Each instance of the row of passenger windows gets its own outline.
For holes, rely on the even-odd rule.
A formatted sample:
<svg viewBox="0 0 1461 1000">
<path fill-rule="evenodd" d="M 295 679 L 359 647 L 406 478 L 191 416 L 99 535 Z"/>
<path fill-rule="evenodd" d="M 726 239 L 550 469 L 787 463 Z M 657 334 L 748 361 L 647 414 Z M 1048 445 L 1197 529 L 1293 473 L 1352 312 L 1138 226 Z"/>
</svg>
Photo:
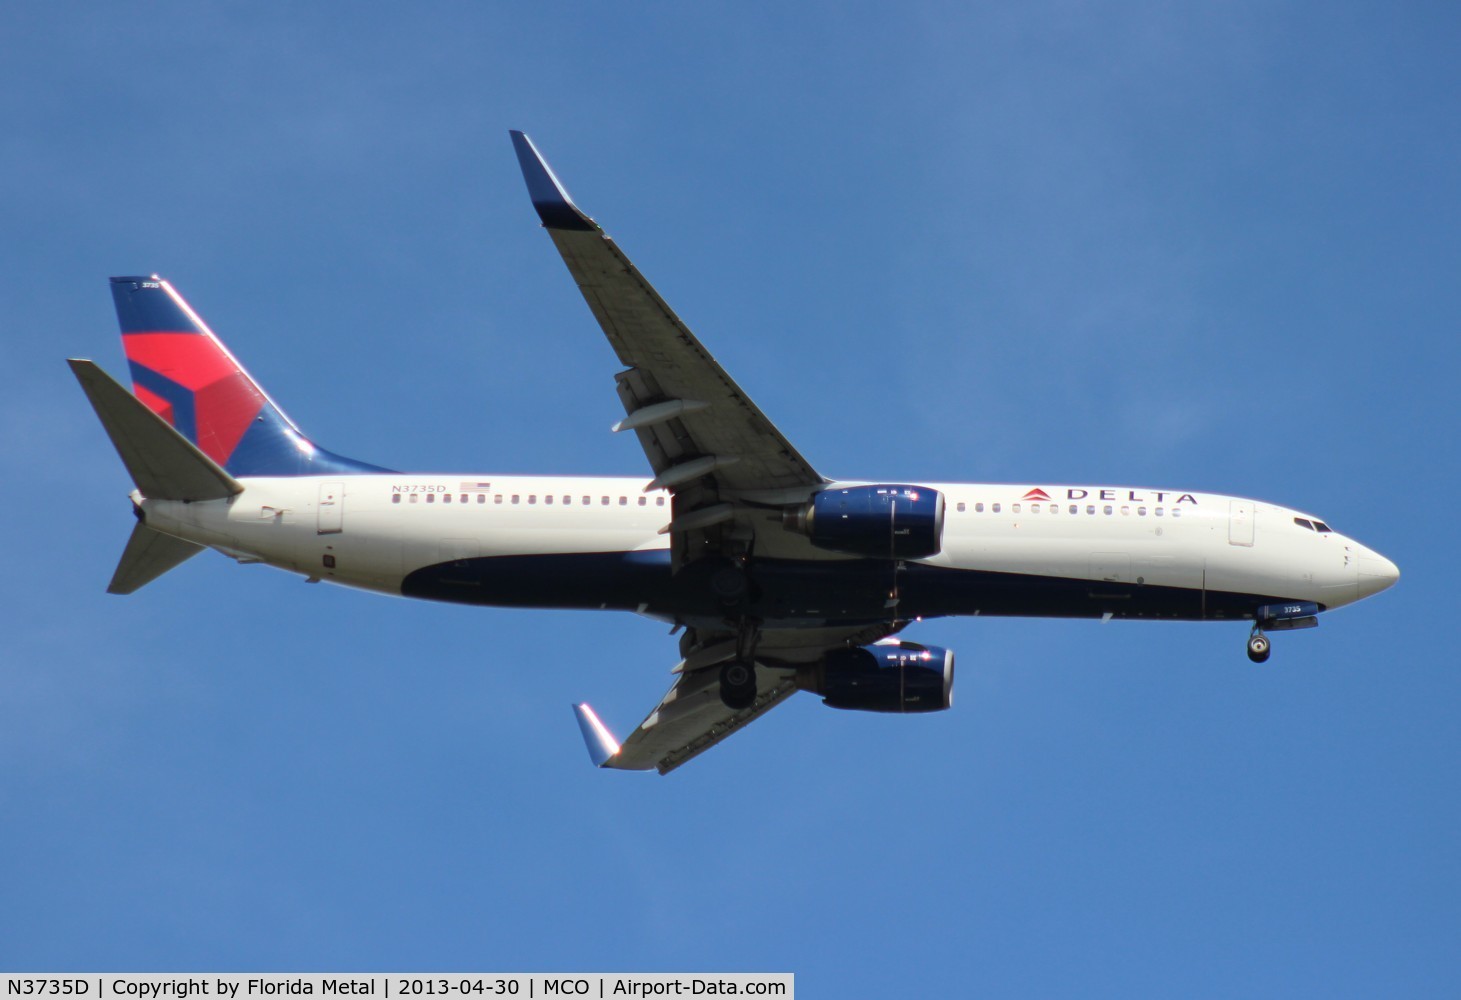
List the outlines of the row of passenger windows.
<svg viewBox="0 0 1461 1000">
<path fill-rule="evenodd" d="M 1150 509 L 1146 506 L 1138 506 L 1134 508 L 1128 505 L 1123 506 L 1086 504 L 1083 512 L 1088 515 L 1095 515 L 1098 511 L 1105 515 L 1113 515 L 1118 509 L 1121 516 L 1130 516 L 1133 512 L 1138 516 L 1146 516 L 1150 513 L 1158 517 L 1167 516 L 1168 510 L 1160 505 Z M 1050 514 L 1061 514 L 1061 506 L 1056 503 L 1045 504 L 1032 503 L 1027 506 L 1030 514 L 1041 514 L 1047 507 Z M 1066 509 L 1069 514 L 1073 515 L 1082 513 L 1082 506 L 1078 504 L 1070 504 Z M 986 512 L 986 503 L 977 502 L 972 505 L 973 512 L 980 513 Z M 988 511 L 997 514 L 1003 512 L 1001 503 L 988 504 Z M 1022 513 L 1022 503 L 1014 503 L 1009 506 L 1011 513 L 1018 514 Z M 970 505 L 960 501 L 955 507 L 958 512 L 966 512 Z M 1181 508 L 1170 508 L 1170 517 L 1181 517 Z"/>
<path fill-rule="evenodd" d="M 443 504 L 451 504 L 455 501 L 461 504 L 469 504 L 473 495 L 478 506 L 488 503 L 488 494 L 483 493 L 469 494 L 429 493 L 392 494 L 392 503 L 398 504 L 402 502 L 402 495 L 408 497 L 410 503 L 415 503 L 424 498 L 425 503 L 436 503 L 439 495 Z M 571 495 L 553 496 L 545 495 L 541 498 L 543 505 L 553 505 L 559 501 L 564 506 L 575 505 L 575 498 Z M 499 505 L 509 502 L 504 494 L 492 494 L 492 503 Z M 536 494 L 530 494 L 526 496 L 526 505 L 538 505 L 540 497 Z M 580 499 L 580 506 L 593 506 L 593 496 L 583 495 Z M 610 506 L 613 499 L 609 496 L 600 496 L 599 506 Z M 510 504 L 519 504 L 523 502 L 522 494 L 512 494 L 510 498 Z M 635 499 L 639 507 L 649 506 L 648 497 L 640 496 Z M 665 496 L 654 497 L 654 507 L 665 507 Z M 629 506 L 629 496 L 618 496 L 617 506 Z"/>
</svg>

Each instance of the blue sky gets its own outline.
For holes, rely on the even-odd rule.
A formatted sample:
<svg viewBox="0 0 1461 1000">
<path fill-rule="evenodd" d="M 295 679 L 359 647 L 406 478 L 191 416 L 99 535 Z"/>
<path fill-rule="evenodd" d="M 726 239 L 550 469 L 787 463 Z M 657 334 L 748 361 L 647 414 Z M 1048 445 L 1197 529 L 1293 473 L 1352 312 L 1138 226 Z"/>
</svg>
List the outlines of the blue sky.
<svg viewBox="0 0 1461 1000">
<path fill-rule="evenodd" d="M 0 968 L 210 969 L 791 970 L 806 997 L 949 991 L 985 996 L 1453 996 L 1461 969 L 1455 582 L 1458 402 L 1458 11 L 1449 4 L 1035 4 L 427 4 L 336 7 L 268 3 L 21 6 L 0 36 L 0 196 L 10 390 L 0 402 L 0 476 L 10 499 L 0 685 Z M 1268 666 L 1247 663 L 1241 625 L 968 620 L 925 622 L 910 635 L 959 652 L 955 709 L 913 719 L 836 712 L 803 695 L 670 778 L 593 772 L 568 708 L 585 697 L 626 731 L 664 691 L 676 649 L 661 625 L 629 616 L 457 609 L 332 589 L 206 554 L 127 599 L 102 593 L 129 529 L 128 480 L 61 360 L 76 354 L 124 371 L 105 277 L 153 270 L 171 278 L 297 422 L 330 450 L 392 467 L 449 471 L 638 474 L 646 469 L 634 441 L 612 436 L 614 360 L 527 202 L 506 130 L 528 130 L 570 188 L 805 455 L 828 475 L 902 481 L 1111 482 L 1229 492 L 1309 509 L 1397 561 L 1399 587 L 1277 641 Z"/>
</svg>

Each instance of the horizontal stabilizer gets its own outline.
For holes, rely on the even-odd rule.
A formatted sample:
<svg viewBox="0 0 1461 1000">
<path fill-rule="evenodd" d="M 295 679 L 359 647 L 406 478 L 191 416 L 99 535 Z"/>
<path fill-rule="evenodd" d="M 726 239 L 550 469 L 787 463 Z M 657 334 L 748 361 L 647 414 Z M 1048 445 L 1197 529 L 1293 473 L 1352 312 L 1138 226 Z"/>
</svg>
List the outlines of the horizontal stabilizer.
<svg viewBox="0 0 1461 1000">
<path fill-rule="evenodd" d="M 107 590 L 111 594 L 131 594 L 204 549 L 202 546 L 161 533 L 140 522 L 135 526 Z"/>
<path fill-rule="evenodd" d="M 184 501 L 219 499 L 240 493 L 244 489 L 239 483 L 159 416 L 91 361 L 69 358 L 68 363 L 81 385 L 139 491 L 145 498 Z"/>
</svg>

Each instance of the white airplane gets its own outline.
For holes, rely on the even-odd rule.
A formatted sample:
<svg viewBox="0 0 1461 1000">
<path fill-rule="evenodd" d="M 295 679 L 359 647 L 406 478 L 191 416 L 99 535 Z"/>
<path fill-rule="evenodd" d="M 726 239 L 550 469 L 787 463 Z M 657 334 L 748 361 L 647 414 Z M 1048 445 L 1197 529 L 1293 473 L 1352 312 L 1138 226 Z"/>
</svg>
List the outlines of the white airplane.
<svg viewBox="0 0 1461 1000">
<path fill-rule="evenodd" d="M 751 401 L 596 223 L 578 209 L 525 134 L 511 135 L 534 207 L 625 369 L 614 376 L 626 416 L 612 429 L 637 436 L 653 472 L 653 479 L 400 473 L 344 458 L 316 446 L 287 418 L 169 283 L 155 276 L 110 279 L 134 389 L 131 394 L 89 360 L 69 362 L 136 485 L 131 497 L 137 522 L 108 590 L 129 594 L 205 548 L 321 580 L 397 595 L 474 605 L 633 611 L 671 623 L 681 635 L 672 688 L 624 742 L 616 741 L 587 704 L 574 706 L 592 761 L 601 767 L 669 772 L 800 690 L 815 692 L 833 707 L 885 712 L 936 712 L 951 704 L 954 656 L 949 650 L 894 638 L 911 623 L 948 614 L 1251 622 L 1247 653 L 1257 663 L 1271 654 L 1267 632 L 1315 627 L 1318 615 L 1384 590 L 1399 579 L 1395 564 L 1310 514 L 1255 500 L 1183 490 L 1094 485 L 840 482 L 822 476 Z"/>
</svg>

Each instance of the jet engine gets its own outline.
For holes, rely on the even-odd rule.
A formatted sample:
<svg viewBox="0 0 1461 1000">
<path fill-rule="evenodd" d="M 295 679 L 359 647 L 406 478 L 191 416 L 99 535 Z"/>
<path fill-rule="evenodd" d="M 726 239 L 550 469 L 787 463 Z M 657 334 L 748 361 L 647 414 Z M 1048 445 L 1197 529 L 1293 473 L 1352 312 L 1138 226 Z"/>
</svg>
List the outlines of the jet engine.
<svg viewBox="0 0 1461 1000">
<path fill-rule="evenodd" d="M 899 559 L 916 559 L 934 555 L 940 552 L 945 510 L 944 496 L 936 490 L 910 485 L 869 485 L 823 490 L 804 503 L 786 508 L 783 515 L 783 527 L 806 535 L 819 548 L 866 556 Z"/>
<path fill-rule="evenodd" d="M 863 647 L 852 647 L 830 650 L 817 662 L 801 666 L 797 674 L 797 687 L 823 696 L 824 704 L 843 709 L 898 713 L 928 712 L 948 709 L 951 704 L 954 669 L 954 653 L 943 648 L 896 640 Z"/>
</svg>

